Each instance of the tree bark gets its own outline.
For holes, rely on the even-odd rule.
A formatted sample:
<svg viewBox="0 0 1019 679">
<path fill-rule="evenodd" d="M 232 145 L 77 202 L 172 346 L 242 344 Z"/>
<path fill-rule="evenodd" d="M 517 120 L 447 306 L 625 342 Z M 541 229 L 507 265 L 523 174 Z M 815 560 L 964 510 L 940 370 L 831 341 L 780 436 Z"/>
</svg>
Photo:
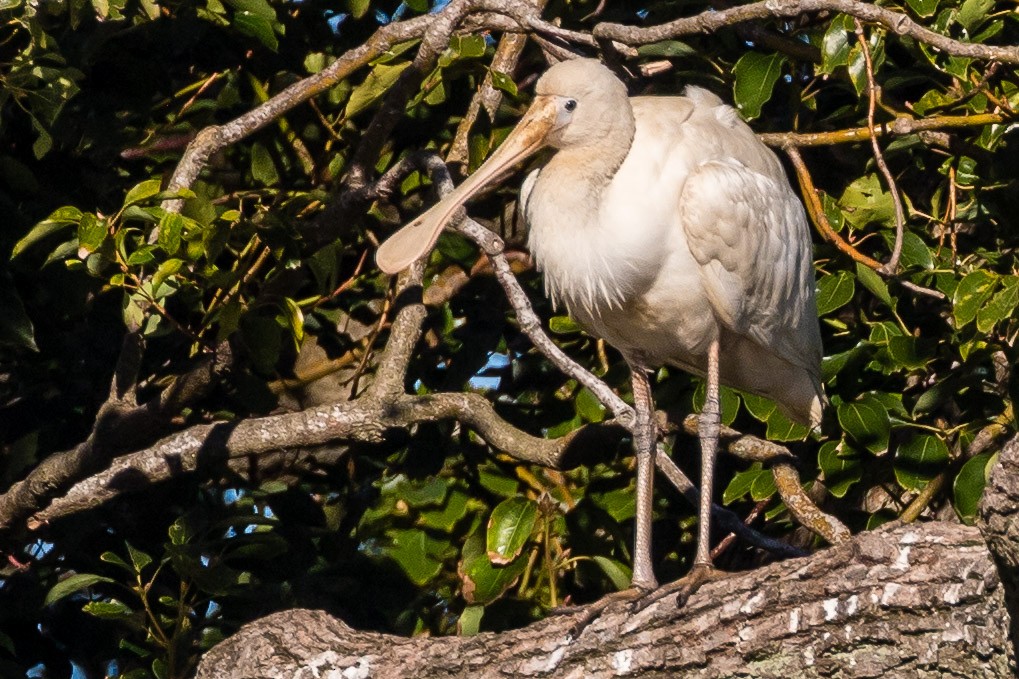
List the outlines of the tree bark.
<svg viewBox="0 0 1019 679">
<path fill-rule="evenodd" d="M 473 677 L 730 677 L 997 677 L 1013 676 L 1015 668 L 1004 589 L 995 565 L 977 528 L 947 523 L 931 523 L 863 533 L 847 543 L 804 558 L 777 563 L 751 572 L 729 574 L 702 587 L 681 610 L 671 596 L 632 616 L 624 604 L 610 609 L 573 641 L 566 635 L 577 615 L 555 616 L 521 630 L 457 638 L 405 638 L 356 631 L 323 612 L 299 609 L 278 613 L 250 624 L 205 655 L 197 677 L 342 677 L 385 678 L 466 676 Z"/>
<path fill-rule="evenodd" d="M 520 630 L 454 638 L 404 638 L 355 630 L 323 612 L 300 609 L 281 612 L 246 625 L 203 657 L 197 678 L 328 677 L 347 679 L 426 677 L 740 677 L 1008 677 L 1016 675 L 1014 618 L 1019 587 L 1019 443 L 1019 436 L 1004 445 L 981 504 L 979 528 L 944 522 L 887 526 L 807 557 L 775 563 L 750 572 L 728 574 L 703 586 L 681 609 L 670 596 L 633 615 L 625 603 L 610 608 L 575 640 L 567 634 L 580 614 L 554 616 Z"/>
</svg>

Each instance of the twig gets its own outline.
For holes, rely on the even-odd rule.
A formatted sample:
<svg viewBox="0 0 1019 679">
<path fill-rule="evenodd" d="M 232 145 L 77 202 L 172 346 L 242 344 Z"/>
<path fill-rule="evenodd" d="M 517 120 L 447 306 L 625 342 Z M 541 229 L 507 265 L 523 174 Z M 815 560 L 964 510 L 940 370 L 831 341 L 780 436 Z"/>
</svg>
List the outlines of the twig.
<svg viewBox="0 0 1019 679">
<path fill-rule="evenodd" d="M 825 132 L 801 133 L 797 132 L 765 133 L 758 135 L 761 140 L 769 146 L 785 148 L 792 147 L 827 146 L 845 143 L 855 143 L 867 141 L 875 135 L 883 136 L 891 134 L 901 136 L 937 130 L 984 126 L 1009 122 L 1013 117 L 1000 113 L 981 114 L 960 116 L 942 116 L 917 119 L 901 116 L 873 128 L 861 127 Z"/>
<path fill-rule="evenodd" d="M 788 146 L 783 149 L 792 161 L 806 206 L 807 210 L 819 233 L 839 250 L 855 261 L 859 262 L 875 270 L 880 270 L 882 266 L 880 262 L 858 251 L 836 232 L 828 221 L 816 189 L 801 155 L 796 147 Z"/>
<path fill-rule="evenodd" d="M 889 260 L 881 267 L 881 271 L 887 275 L 894 275 L 897 270 L 902 248 L 905 220 L 901 197 L 896 183 L 882 153 L 875 129 L 874 119 L 876 104 L 879 96 L 869 46 L 859 19 L 854 19 L 856 37 L 864 57 L 867 80 L 868 104 L 867 125 L 875 161 L 888 186 L 895 212 L 895 240 Z"/>
<path fill-rule="evenodd" d="M 748 21 L 772 18 L 792 18 L 806 13 L 835 12 L 846 14 L 867 22 L 877 24 L 902 37 L 910 37 L 950 55 L 1019 64 L 1019 46 L 993 46 L 962 42 L 925 28 L 903 14 L 872 3 L 855 0 L 763 0 L 758 2 L 715 11 L 711 10 L 692 17 L 686 17 L 652 27 L 639 27 L 605 23 L 595 26 L 591 34 L 597 39 L 611 39 L 627 45 L 644 45 L 684 35 L 714 32 L 722 28 Z"/>
<path fill-rule="evenodd" d="M 774 442 L 743 434 L 724 425 L 720 432 L 720 440 L 726 443 L 726 450 L 740 459 L 765 463 L 770 465 L 778 493 L 797 522 L 831 544 L 838 544 L 851 539 L 851 531 L 837 519 L 821 510 L 803 489 L 798 473 L 793 463 L 796 459 L 787 448 Z M 698 420 L 696 415 L 691 415 L 684 419 L 683 428 L 689 434 L 696 436 L 698 432 Z"/>
<path fill-rule="evenodd" d="M 783 149 L 792 161 L 806 206 L 807 212 L 819 233 L 839 250 L 854 260 L 884 275 L 889 275 L 880 262 L 858 251 L 838 234 L 832 227 L 827 218 L 815 187 L 801 155 L 796 147 L 788 146 Z M 923 287 L 904 279 L 897 279 L 903 287 L 915 293 L 941 300 L 945 299 L 945 295 L 939 291 Z"/>
</svg>

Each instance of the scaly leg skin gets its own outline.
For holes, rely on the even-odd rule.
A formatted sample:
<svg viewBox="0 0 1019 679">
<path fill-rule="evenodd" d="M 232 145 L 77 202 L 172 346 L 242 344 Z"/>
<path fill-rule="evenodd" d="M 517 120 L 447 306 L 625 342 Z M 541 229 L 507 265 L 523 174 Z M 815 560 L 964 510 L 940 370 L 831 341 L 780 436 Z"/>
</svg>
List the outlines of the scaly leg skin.
<svg viewBox="0 0 1019 679">
<path fill-rule="evenodd" d="M 654 419 L 653 397 L 647 372 L 642 363 L 630 362 L 636 420 L 634 424 L 633 439 L 637 466 L 636 493 L 636 518 L 635 541 L 633 553 L 634 565 L 630 588 L 607 595 L 586 610 L 584 615 L 571 627 L 570 636 L 575 639 L 612 604 L 623 601 L 630 601 L 644 597 L 657 588 L 658 584 L 653 572 L 651 556 L 651 543 L 653 508 L 654 459 L 658 432 Z M 708 509 L 710 513 L 710 496 Z"/>
<path fill-rule="evenodd" d="M 705 403 L 701 413 L 698 430 L 701 447 L 701 484 L 698 535 L 694 565 L 686 576 L 651 593 L 634 603 L 634 612 L 642 610 L 653 603 L 673 593 L 677 593 L 676 604 L 681 608 L 695 592 L 715 575 L 710 553 L 710 526 L 714 469 L 721 423 L 719 388 L 719 342 L 717 338 L 709 345 L 707 378 Z"/>
<path fill-rule="evenodd" d="M 647 372 L 641 364 L 631 364 L 633 392 L 636 418 L 633 436 L 637 467 L 636 476 L 636 520 L 635 541 L 633 557 L 634 563 L 631 585 L 635 588 L 649 591 L 657 588 L 658 584 L 652 569 L 651 544 L 653 509 L 653 496 L 654 464 L 657 430 L 654 420 L 653 398 Z"/>
</svg>

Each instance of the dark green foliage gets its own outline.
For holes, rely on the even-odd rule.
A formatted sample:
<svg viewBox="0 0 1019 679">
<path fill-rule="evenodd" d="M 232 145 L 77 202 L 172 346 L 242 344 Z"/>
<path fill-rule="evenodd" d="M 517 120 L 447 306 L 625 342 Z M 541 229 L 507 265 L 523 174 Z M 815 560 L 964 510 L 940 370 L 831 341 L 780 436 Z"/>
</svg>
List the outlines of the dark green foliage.
<svg viewBox="0 0 1019 679">
<path fill-rule="evenodd" d="M 191 190 L 161 191 L 186 145 L 202 128 L 234 119 L 368 39 L 383 20 L 425 14 L 432 3 L 231 0 L 164 3 L 8 0 L 0 50 L 0 249 L 6 262 L 0 283 L 0 493 L 48 457 L 85 440 L 105 399 L 125 329 L 141 329 L 147 340 L 140 397 L 149 399 L 211 347 L 229 341 L 238 361 L 221 384 L 170 422 L 172 428 L 263 415 L 311 398 L 288 382 L 304 375 L 299 356 L 313 344 L 342 365 L 346 392 L 363 386 L 363 369 L 387 340 L 388 282 L 372 267 L 373 244 L 432 200 L 428 179 L 413 171 L 391 196 L 338 224 L 323 217 L 381 100 L 413 60 L 419 43 L 409 40 L 214 158 Z M 554 471 L 515 462 L 455 423 L 430 423 L 387 439 L 387 445 L 338 448 L 331 464 L 247 481 L 218 468 L 122 497 L 97 510 L 58 520 L 3 550 L 28 567 L 0 570 L 0 675 L 20 676 L 40 664 L 51 677 L 70 677 L 72 662 L 87 676 L 176 677 L 187 675 L 204 649 L 253 618 L 293 605 L 327 609 L 354 626 L 404 633 L 471 633 L 526 624 L 565 601 L 587 601 L 628 583 L 633 524 L 633 464 L 627 440 L 610 436 L 570 470 Z M 943 129 L 880 137 L 883 152 L 903 199 L 906 218 L 899 272 L 887 278 L 816 236 L 819 311 L 825 346 L 824 381 L 832 404 L 820 433 L 807 435 L 764 399 L 724 390 L 723 419 L 738 430 L 785 441 L 799 457 L 803 482 L 827 487 L 825 506 L 855 531 L 910 511 L 925 517 L 947 508 L 971 522 L 994 452 L 969 450 L 978 433 L 1013 431 L 1019 266 L 1016 258 L 1019 161 L 1010 117 L 1019 100 L 1016 71 L 945 53 L 864 24 L 862 48 L 851 16 L 759 24 L 817 52 L 816 62 L 754 43 L 734 29 L 642 46 L 630 67 L 667 58 L 673 67 L 633 85 L 633 91 L 670 94 L 694 83 L 731 100 L 759 132 L 827 132 L 826 143 L 802 150 L 827 221 L 857 251 L 885 263 L 895 243 L 894 198 L 866 140 L 842 144 L 840 133 L 867 126 L 867 54 L 882 92 L 876 123 L 900 117 L 944 122 Z M 479 259 L 473 245 L 447 232 L 431 256 L 425 294 L 436 294 L 408 378 L 408 392 L 483 391 L 504 419 L 533 435 L 560 436 L 609 416 L 591 392 L 564 378 L 522 336 L 497 283 L 481 273 L 459 287 L 447 283 Z M 457 36 L 412 97 L 374 167 L 381 174 L 412 150 L 447 151 L 470 99 L 488 72 L 505 98 L 494 122 L 481 115 L 468 140 L 468 170 L 476 167 L 514 124 L 544 63 L 531 45 L 513 75 L 490 70 L 494 46 L 481 34 Z M 899 8 L 932 30 L 975 43 L 1019 44 L 1014 6 L 989 0 L 908 0 Z M 787 536 L 795 528 L 779 498 L 769 469 L 721 456 L 715 496 L 743 514 L 764 503 L 756 528 Z M 628 375 L 618 356 L 549 308 L 533 270 L 521 279 L 558 345 L 626 396 Z M 662 579 L 681 576 L 692 556 L 693 510 L 661 482 L 656 497 L 655 568 Z M 704 399 L 699 379 L 664 368 L 656 381 L 656 402 L 678 422 Z M 698 4 L 612 2 L 598 20 L 658 24 L 702 10 Z M 594 0 L 551 4 L 544 14 L 578 30 L 590 30 Z M 497 222 L 516 194 L 509 187 L 472 205 L 472 215 Z M 681 435 L 670 442 L 681 467 L 696 470 L 695 441 Z M 754 556 L 736 546 L 720 559 L 727 568 L 753 567 Z M 180 215 L 163 209 L 168 198 L 184 201 Z"/>
</svg>

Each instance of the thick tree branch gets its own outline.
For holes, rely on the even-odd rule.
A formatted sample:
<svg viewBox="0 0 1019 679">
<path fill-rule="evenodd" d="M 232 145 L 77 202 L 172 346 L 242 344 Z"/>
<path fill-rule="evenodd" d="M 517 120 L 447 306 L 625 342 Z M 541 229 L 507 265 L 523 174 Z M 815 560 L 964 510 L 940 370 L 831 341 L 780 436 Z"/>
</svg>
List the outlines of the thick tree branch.
<svg viewBox="0 0 1019 679">
<path fill-rule="evenodd" d="M 183 405 L 195 402 L 208 391 L 231 362 L 233 356 L 225 345 L 213 356 L 206 356 L 189 372 L 179 377 L 157 398 L 143 405 L 133 404 L 134 388 L 142 347 L 140 336 L 128 332 L 113 380 L 110 397 L 100 408 L 92 431 L 87 439 L 71 450 L 52 454 L 40 462 L 25 479 L 12 485 L 0 498 L 0 532 L 17 531 L 26 519 L 76 483 L 107 467 L 110 461 L 118 455 L 157 437 L 167 430 L 170 417 L 177 414 Z"/>
<path fill-rule="evenodd" d="M 609 609 L 574 641 L 566 636 L 576 616 L 554 616 L 519 631 L 456 638 L 402 638 L 353 630 L 322 612 L 299 610 L 281 612 L 247 626 L 204 656 L 196 677 L 229 679 L 268 676 L 370 676 L 376 679 L 415 677 L 677 677 L 751 676 L 760 678 L 813 677 L 942 676 L 972 677 L 1007 676 L 1015 669 L 1003 593 L 992 562 L 976 529 L 954 524 L 936 523 L 864 533 L 844 544 L 805 558 L 770 565 L 751 572 L 731 574 L 705 585 L 680 609 L 668 597 L 633 616 L 625 605 Z"/>
<path fill-rule="evenodd" d="M 214 476 L 218 468 L 232 460 L 257 459 L 283 451 L 309 451 L 326 444 L 349 443 L 383 444 L 395 430 L 407 430 L 417 423 L 456 420 L 470 427 L 497 450 L 522 461 L 558 468 L 573 443 L 596 441 L 607 426 L 594 426 L 557 439 L 547 439 L 531 436 L 504 421 L 484 397 L 471 393 L 441 393 L 421 396 L 403 395 L 389 401 L 363 396 L 355 400 L 311 408 L 298 412 L 244 420 L 234 423 L 217 423 L 195 426 L 168 436 L 149 448 L 117 458 L 109 468 L 74 485 L 67 493 L 33 516 L 31 522 L 33 528 L 51 520 L 96 507 L 123 494 L 188 473 L 201 471 Z"/>
</svg>

